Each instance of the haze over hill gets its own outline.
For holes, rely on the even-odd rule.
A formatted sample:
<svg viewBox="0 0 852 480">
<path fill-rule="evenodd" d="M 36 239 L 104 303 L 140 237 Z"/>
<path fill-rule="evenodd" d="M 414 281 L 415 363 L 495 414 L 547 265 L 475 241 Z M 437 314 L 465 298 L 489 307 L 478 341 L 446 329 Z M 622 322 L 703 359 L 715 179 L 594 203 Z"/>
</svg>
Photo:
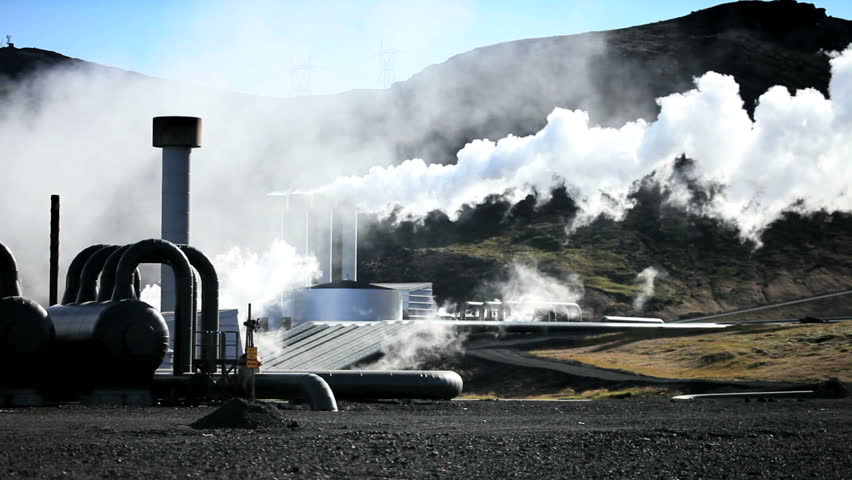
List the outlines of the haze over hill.
<svg viewBox="0 0 852 480">
<path fill-rule="evenodd" d="M 813 5 L 782 1 L 728 3 L 673 20 L 613 31 L 509 42 L 458 55 L 384 91 L 354 91 L 338 95 L 281 100 L 219 93 L 88 64 L 36 49 L 0 49 L 0 73 L 10 78 L 0 84 L 0 144 L 7 145 L 12 164 L 0 182 L 0 201 L 18 208 L 0 211 L 0 220 L 14 232 L 8 241 L 20 258 L 25 281 L 43 293 L 47 221 L 34 222 L 51 192 L 62 192 L 69 226 L 64 230 L 64 260 L 90 243 L 123 242 L 158 234 L 158 152 L 148 146 L 150 117 L 165 114 L 193 114 L 205 118 L 205 146 L 194 154 L 193 241 L 209 252 L 222 252 L 234 245 L 261 251 L 279 230 L 279 204 L 262 195 L 270 190 L 308 188 L 329 183 L 338 175 L 364 175 L 369 167 L 393 165 L 416 156 L 428 163 L 455 163 L 456 153 L 470 140 L 530 135 L 542 129 L 554 107 L 587 110 L 590 125 L 618 127 L 638 119 L 653 123 L 661 109 L 654 99 L 695 88 L 692 79 L 711 71 L 734 76 L 747 113 L 753 115 L 757 98 L 775 84 L 794 90 L 811 87 L 827 97 L 831 75 L 828 52 L 844 50 L 852 41 L 852 22 L 829 17 Z M 807 203 L 768 231 L 757 254 L 735 225 L 667 201 L 678 194 L 652 182 L 628 177 L 622 187 L 631 199 L 622 221 L 592 218 L 580 230 L 572 226 L 578 211 L 576 192 L 569 188 L 552 195 L 546 190 L 530 197 L 489 197 L 484 204 L 454 212 L 392 227 L 381 223 L 368 238 L 361 270 L 371 280 L 433 280 L 442 299 L 475 293 L 495 294 L 489 283 L 502 283 L 517 256 L 562 281 L 578 273 L 593 312 L 627 308 L 640 290 L 633 278 L 646 267 L 655 265 L 669 273 L 649 308 L 674 314 L 733 307 L 850 286 L 847 213 L 810 214 Z M 692 199 L 718 195 L 716 187 L 693 181 Z M 690 165 L 703 159 L 684 158 L 679 171 L 690 179 Z M 814 229 L 812 235 L 799 232 L 804 224 Z M 808 237 L 790 244 L 787 235 Z"/>
</svg>

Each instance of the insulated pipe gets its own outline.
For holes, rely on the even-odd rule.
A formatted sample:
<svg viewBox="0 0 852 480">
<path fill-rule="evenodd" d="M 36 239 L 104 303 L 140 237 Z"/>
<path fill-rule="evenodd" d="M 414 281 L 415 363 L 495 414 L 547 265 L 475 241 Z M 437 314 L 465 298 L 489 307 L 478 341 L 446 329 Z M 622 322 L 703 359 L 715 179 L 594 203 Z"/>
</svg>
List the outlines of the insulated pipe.
<svg viewBox="0 0 852 480">
<path fill-rule="evenodd" d="M 90 256 L 107 245 L 101 244 L 97 244 L 88 247 L 77 254 L 69 266 L 66 274 L 65 289 L 61 304 L 71 304 L 75 302 L 79 288 L 81 273 Z"/>
<path fill-rule="evenodd" d="M 167 116 L 153 118 L 153 147 L 162 148 L 162 185 L 161 218 L 162 238 L 175 244 L 189 244 L 190 202 L 190 149 L 200 147 L 201 135 L 201 119 L 196 117 Z M 175 305 L 175 286 L 172 282 L 173 277 L 161 268 L 161 311 L 171 311 Z"/>
<path fill-rule="evenodd" d="M 21 296 L 21 290 L 18 281 L 18 273 L 16 260 L 10 250 L 4 244 L 0 243 L 0 298 L 9 297 L 17 297 Z"/>
<path fill-rule="evenodd" d="M 174 351 L 173 374 L 179 375 L 190 371 L 193 357 L 193 318 L 194 314 L 192 310 L 193 298 L 193 273 L 189 261 L 184 253 L 176 246 L 168 241 L 156 239 L 150 239 L 141 241 L 131 246 L 122 256 L 116 270 L 116 281 L 113 293 L 112 300 L 117 301 L 133 298 L 135 293 L 132 282 L 133 273 L 140 264 L 150 257 L 163 258 L 162 262 L 170 265 L 174 274 L 174 283 L 176 287 L 176 300 L 174 320 Z"/>
<path fill-rule="evenodd" d="M 356 400 L 361 399 L 389 399 L 406 398 L 448 400 L 458 396 L 463 391 L 463 379 L 454 371 L 377 371 L 333 370 L 331 371 L 309 371 L 300 373 L 311 373 L 319 376 L 330 386 L 336 398 Z"/>
<path fill-rule="evenodd" d="M 123 254 L 131 245 L 124 245 L 115 250 L 107 259 L 102 268 L 100 279 L 100 284 L 98 289 L 97 302 L 105 302 L 110 301 L 114 289 L 116 269 L 120 259 Z M 139 268 L 134 273 L 133 283 L 136 294 L 135 298 L 138 299 L 141 292 L 141 274 Z"/>
<path fill-rule="evenodd" d="M 207 256 L 197 249 L 188 245 L 179 245 L 180 250 L 187 256 L 190 263 L 198 272 L 201 284 L 201 325 L 199 330 L 203 332 L 217 332 L 219 328 L 219 279 L 215 268 Z M 208 335 L 202 334 L 200 358 L 202 362 L 202 371 L 209 373 L 215 372 L 217 365 L 218 339 L 216 335 Z"/>
<path fill-rule="evenodd" d="M 75 303 L 78 304 L 97 300 L 98 293 L 97 288 L 98 279 L 108 258 L 122 247 L 115 245 L 109 245 L 102 248 L 90 256 L 82 269 L 80 277 L 80 283 Z"/>
<path fill-rule="evenodd" d="M 255 375 L 255 391 L 258 396 L 264 398 L 292 398 L 307 399 L 312 411 L 329 411 L 334 412 L 338 411 L 335 395 L 327 382 L 317 375 L 309 373 L 261 373 Z"/>
</svg>

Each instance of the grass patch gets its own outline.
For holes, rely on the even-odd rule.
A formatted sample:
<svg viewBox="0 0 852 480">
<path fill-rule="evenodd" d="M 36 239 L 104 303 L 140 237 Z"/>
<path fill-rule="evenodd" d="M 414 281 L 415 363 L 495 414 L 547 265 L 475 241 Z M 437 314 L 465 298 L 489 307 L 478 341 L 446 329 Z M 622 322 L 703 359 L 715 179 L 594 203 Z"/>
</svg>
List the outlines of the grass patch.
<svg viewBox="0 0 852 480">
<path fill-rule="evenodd" d="M 781 325 L 737 326 L 718 332 L 668 338 L 646 338 L 617 335 L 598 336 L 589 344 L 577 348 L 537 350 L 529 353 L 543 357 L 574 361 L 605 368 L 622 370 L 650 376 L 681 379 L 735 380 L 750 381 L 776 381 L 806 383 L 821 381 L 828 377 L 836 377 L 847 382 L 852 380 L 852 322 L 841 322 L 833 324 L 803 325 L 799 324 Z"/>
</svg>

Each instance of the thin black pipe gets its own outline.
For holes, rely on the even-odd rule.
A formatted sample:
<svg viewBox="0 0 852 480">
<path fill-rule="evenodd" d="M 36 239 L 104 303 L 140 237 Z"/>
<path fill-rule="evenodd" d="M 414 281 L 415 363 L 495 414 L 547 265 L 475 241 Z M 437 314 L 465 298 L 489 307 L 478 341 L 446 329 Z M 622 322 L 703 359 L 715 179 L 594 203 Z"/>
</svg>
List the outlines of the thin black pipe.
<svg viewBox="0 0 852 480">
<path fill-rule="evenodd" d="M 80 283 L 80 276 L 83 269 L 90 256 L 105 246 L 104 244 L 97 244 L 86 248 L 76 255 L 69 266 L 66 274 L 65 289 L 61 303 L 65 305 L 75 303 Z"/>
<path fill-rule="evenodd" d="M 58 301 L 58 286 L 59 264 L 59 244 L 60 222 L 60 196 L 55 194 L 51 196 L 51 205 L 50 238 L 49 261 L 49 305 L 55 305 Z"/>
<path fill-rule="evenodd" d="M 193 357 L 193 318 L 194 314 L 192 310 L 193 282 L 192 268 L 186 256 L 176 245 L 162 239 L 147 239 L 134 244 L 122 255 L 116 270 L 116 280 L 112 300 L 117 301 L 132 298 L 135 294 L 133 286 L 133 273 L 141 263 L 150 263 L 149 258 L 154 257 L 162 259 L 156 263 L 165 263 L 171 267 L 175 277 L 176 299 L 174 322 L 174 350 L 173 373 L 178 376 L 190 371 Z"/>
<path fill-rule="evenodd" d="M 15 296 L 16 297 L 21 296 L 21 290 L 18 281 L 18 273 L 16 261 L 12 253 L 4 244 L 0 243 L 0 298 Z"/>
<path fill-rule="evenodd" d="M 219 330 L 219 280 L 216 270 L 209 258 L 196 248 L 188 245 L 179 245 L 179 247 L 187 257 L 190 263 L 198 272 L 201 283 L 201 332 L 215 332 Z M 200 358 L 202 359 L 202 371 L 209 373 L 215 372 L 217 364 L 217 336 L 202 334 Z"/>
<path fill-rule="evenodd" d="M 108 258 L 122 247 L 115 245 L 109 245 L 102 248 L 90 256 L 83 268 L 80 275 L 80 282 L 75 303 L 78 304 L 97 300 L 98 293 L 97 288 L 98 279 Z"/>
</svg>

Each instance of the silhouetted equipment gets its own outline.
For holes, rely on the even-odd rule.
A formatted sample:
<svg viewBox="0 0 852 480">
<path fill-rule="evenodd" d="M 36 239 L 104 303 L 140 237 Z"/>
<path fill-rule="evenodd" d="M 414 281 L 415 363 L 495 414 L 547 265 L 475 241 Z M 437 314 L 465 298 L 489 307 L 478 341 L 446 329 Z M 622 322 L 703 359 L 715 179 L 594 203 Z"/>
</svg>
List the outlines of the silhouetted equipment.
<svg viewBox="0 0 852 480">
<path fill-rule="evenodd" d="M 35 301 L 23 297 L 17 279 L 18 275 L 17 264 L 12 253 L 4 244 L 0 243 L 0 361 L 3 371 L 0 375 L 0 387 L 8 387 L 31 386 L 35 380 L 31 372 L 44 368 L 44 357 L 54 340 L 54 327 L 46 311 Z"/>
</svg>

